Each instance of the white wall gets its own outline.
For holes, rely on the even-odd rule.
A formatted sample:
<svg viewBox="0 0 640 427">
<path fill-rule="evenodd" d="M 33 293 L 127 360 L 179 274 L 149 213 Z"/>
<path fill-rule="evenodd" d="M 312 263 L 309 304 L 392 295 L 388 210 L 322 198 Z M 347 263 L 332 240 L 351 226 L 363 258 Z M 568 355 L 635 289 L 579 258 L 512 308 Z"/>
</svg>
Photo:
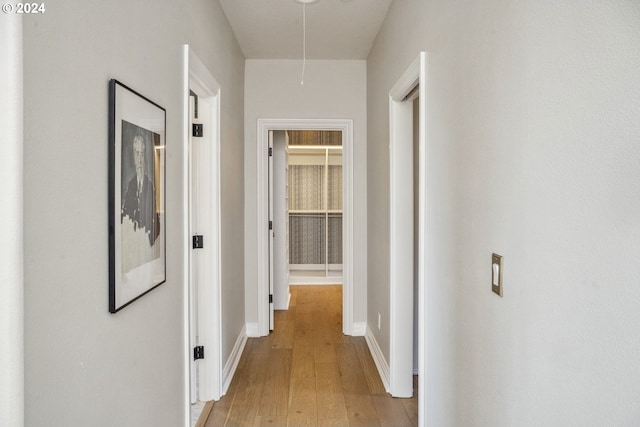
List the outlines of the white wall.
<svg viewBox="0 0 640 427">
<path fill-rule="evenodd" d="M 26 425 L 54 427 L 78 426 L 181 426 L 186 417 L 183 363 L 182 254 L 188 240 L 182 233 L 181 205 L 183 185 L 182 45 L 191 41 L 230 99 L 237 95 L 237 103 L 223 104 L 223 137 L 242 146 L 242 85 L 235 83 L 232 73 L 243 74 L 242 57 L 217 3 L 166 0 L 150 2 L 94 2 L 63 0 L 47 5 L 46 13 L 24 19 L 25 185 L 25 351 Z M 107 119 L 107 82 L 115 77 L 167 109 L 166 215 L 167 219 L 167 282 L 116 314 L 108 314 Z M 223 219 L 233 216 L 227 232 L 242 232 L 242 200 L 223 214 Z M 242 168 L 242 163 L 228 146 L 222 148 L 223 168 Z M 243 312 L 244 294 L 235 290 L 241 305 L 230 303 L 226 310 Z M 212 24 L 195 21 L 188 16 L 205 14 L 213 20 Z M 242 277 L 241 261 L 236 262 L 228 274 Z M 223 204 L 234 205 L 223 194 Z"/>
<path fill-rule="evenodd" d="M 3 59 L 0 63 L 0 136 L 0 180 L 2 187 L 0 194 L 0 254 L 0 343 L 0 425 L 20 427 L 24 426 L 24 346 L 23 333 L 24 329 L 23 312 L 23 243 L 22 239 L 23 221 L 22 217 L 23 209 L 23 134 L 22 15 L 4 14 L 0 18 L 0 55 Z"/>
<path fill-rule="evenodd" d="M 497 1 L 478 2 L 394 1 L 368 60 L 369 315 L 387 306 L 388 235 L 375 231 L 388 229 L 388 90 L 421 49 L 428 51 L 427 124 L 427 226 L 429 231 L 427 252 L 426 421 L 428 426 L 631 426 L 640 423 L 640 357 L 640 309 L 640 262 L 640 106 L 640 10 L 636 1 L 609 2 Z M 490 255 L 494 251 L 504 256 L 504 299 L 490 291 Z"/>
<path fill-rule="evenodd" d="M 284 119 L 307 118 L 353 119 L 354 127 L 354 219 L 354 269 L 354 301 L 366 301 L 367 283 L 366 258 L 367 248 L 366 175 L 367 171 L 366 152 L 367 137 L 366 122 L 366 61 L 345 61 L 319 60 L 307 61 L 304 85 L 300 84 L 301 61 L 292 60 L 247 60 L 245 67 L 245 282 L 246 318 L 248 323 L 257 323 L 258 302 L 255 297 L 257 290 L 257 195 L 256 159 L 257 123 L 258 118 Z M 366 304 L 364 303 L 354 311 L 354 322 L 366 322 Z"/>
</svg>

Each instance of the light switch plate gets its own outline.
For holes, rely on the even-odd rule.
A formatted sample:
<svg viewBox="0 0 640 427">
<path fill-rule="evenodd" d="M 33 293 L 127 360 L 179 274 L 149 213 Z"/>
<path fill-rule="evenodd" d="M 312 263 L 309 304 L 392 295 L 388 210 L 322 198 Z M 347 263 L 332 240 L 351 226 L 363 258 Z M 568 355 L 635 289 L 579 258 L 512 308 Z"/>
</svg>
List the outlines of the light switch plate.
<svg viewBox="0 0 640 427">
<path fill-rule="evenodd" d="M 492 256 L 492 279 L 491 281 L 492 291 L 501 297 L 503 296 L 503 256 L 493 253 Z M 497 265 L 497 273 L 496 270 L 495 265 Z"/>
</svg>

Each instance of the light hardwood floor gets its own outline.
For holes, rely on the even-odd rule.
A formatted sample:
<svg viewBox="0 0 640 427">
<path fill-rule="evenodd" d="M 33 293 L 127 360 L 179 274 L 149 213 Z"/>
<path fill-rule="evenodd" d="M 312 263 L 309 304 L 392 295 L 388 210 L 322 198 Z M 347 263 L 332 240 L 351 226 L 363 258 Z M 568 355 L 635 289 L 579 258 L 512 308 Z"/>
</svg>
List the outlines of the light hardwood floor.
<svg viewBox="0 0 640 427">
<path fill-rule="evenodd" d="M 411 399 L 395 399 L 386 393 L 364 338 L 344 336 L 342 332 L 342 286 L 292 286 L 289 311 L 275 311 L 275 331 L 266 337 L 248 339 L 237 370 L 226 396 L 219 401 L 209 405 L 201 419 L 206 427 L 239 426 L 394 426 L 417 426 L 417 396 Z"/>
</svg>

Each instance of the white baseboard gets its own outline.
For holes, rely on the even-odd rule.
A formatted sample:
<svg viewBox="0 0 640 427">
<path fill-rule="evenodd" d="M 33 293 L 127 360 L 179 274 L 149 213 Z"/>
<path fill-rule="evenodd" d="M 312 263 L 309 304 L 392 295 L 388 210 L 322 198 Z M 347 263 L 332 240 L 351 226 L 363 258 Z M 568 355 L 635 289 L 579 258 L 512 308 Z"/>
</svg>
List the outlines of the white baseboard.
<svg viewBox="0 0 640 427">
<path fill-rule="evenodd" d="M 237 339 L 230 355 L 224 367 L 223 374 L 223 380 L 222 382 L 223 386 L 221 396 L 225 395 L 228 389 L 239 362 L 240 359 L 247 340 L 246 326 L 241 331 Z"/>
<path fill-rule="evenodd" d="M 390 368 L 388 362 L 386 361 L 382 352 L 373 333 L 369 327 L 366 327 L 366 332 L 365 339 L 368 345 L 370 352 L 378 370 L 379 374 L 384 386 L 386 391 L 389 392 L 390 388 Z"/>
<path fill-rule="evenodd" d="M 316 277 L 296 276 L 291 276 L 289 279 L 289 285 L 343 285 L 343 276 Z"/>
<path fill-rule="evenodd" d="M 246 323 L 245 330 L 246 328 L 246 333 L 247 337 L 261 337 L 262 335 L 259 328 L 257 321 L 256 323 Z"/>
<path fill-rule="evenodd" d="M 352 332 L 351 336 L 366 336 L 367 328 L 367 323 L 365 322 L 355 322 L 353 323 Z"/>
<path fill-rule="evenodd" d="M 342 265 L 329 265 L 328 275 L 324 265 L 295 265 L 295 269 L 290 267 L 288 279 L 290 285 L 333 285 L 338 284 L 342 286 L 343 282 Z"/>
<path fill-rule="evenodd" d="M 285 304 L 283 305 L 276 305 L 276 303 L 274 301 L 274 310 L 288 310 L 290 304 L 291 294 L 289 293 Z M 275 297 L 274 300 L 275 301 Z"/>
</svg>

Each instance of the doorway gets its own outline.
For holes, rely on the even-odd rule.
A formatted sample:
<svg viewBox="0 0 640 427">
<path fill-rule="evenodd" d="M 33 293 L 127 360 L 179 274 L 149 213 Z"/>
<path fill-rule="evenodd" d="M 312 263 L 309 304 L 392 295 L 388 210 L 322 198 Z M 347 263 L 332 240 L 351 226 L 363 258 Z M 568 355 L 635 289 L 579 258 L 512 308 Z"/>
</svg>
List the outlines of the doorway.
<svg viewBox="0 0 640 427">
<path fill-rule="evenodd" d="M 285 131 L 270 131 L 272 150 L 270 196 L 273 246 L 271 251 L 273 274 L 273 298 L 274 310 L 287 310 L 290 298 L 289 285 L 342 285 L 342 207 L 343 203 L 342 178 L 342 133 L 338 131 L 289 130 Z"/>
<path fill-rule="evenodd" d="M 287 175 L 289 203 L 288 219 L 289 231 L 289 256 L 290 284 L 342 284 L 342 136 L 340 131 L 305 131 L 287 131 Z"/>
<path fill-rule="evenodd" d="M 354 326 L 353 315 L 354 311 L 353 284 L 353 228 L 352 207 L 353 181 L 352 175 L 353 167 L 353 120 L 333 119 L 258 119 L 257 166 L 258 188 L 258 220 L 259 228 L 266 231 L 258 234 L 258 301 L 262 301 L 258 306 L 258 336 L 268 335 L 273 304 L 268 303 L 274 299 L 270 293 L 270 277 L 272 270 L 270 266 L 270 243 L 272 234 L 269 228 L 270 215 L 269 200 L 269 132 L 281 130 L 325 130 L 341 132 L 342 140 L 342 168 L 343 172 L 342 187 L 343 198 L 342 219 L 343 289 L 343 333 L 347 335 L 361 335 L 365 333 Z"/>
</svg>

